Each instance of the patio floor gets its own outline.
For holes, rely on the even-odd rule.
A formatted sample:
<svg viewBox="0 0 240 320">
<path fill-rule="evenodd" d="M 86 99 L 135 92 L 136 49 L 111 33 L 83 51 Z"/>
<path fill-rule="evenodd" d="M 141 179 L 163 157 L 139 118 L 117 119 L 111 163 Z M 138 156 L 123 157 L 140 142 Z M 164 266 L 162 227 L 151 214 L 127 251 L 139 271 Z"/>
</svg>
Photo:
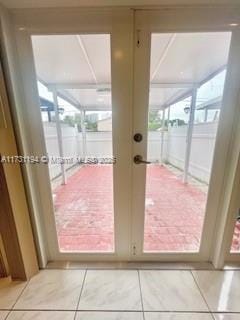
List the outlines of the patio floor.
<svg viewBox="0 0 240 320">
<path fill-rule="evenodd" d="M 60 185 L 54 189 L 54 200 L 55 214 L 59 245 L 61 251 L 114 251 L 114 236 L 113 227 L 114 223 L 113 214 L 112 167 L 109 165 L 104 166 L 90 165 L 79 168 L 73 175 L 69 177 L 66 185 Z M 190 184 L 186 185 L 182 183 L 181 177 L 177 175 L 166 167 L 158 165 L 149 165 L 147 173 L 146 210 L 145 224 L 144 251 L 194 251 L 198 250 L 201 236 L 206 200 L 206 193 L 201 190 L 198 186 Z M 235 230 L 233 246 L 234 251 L 240 250 L 240 227 L 238 223 Z"/>
</svg>

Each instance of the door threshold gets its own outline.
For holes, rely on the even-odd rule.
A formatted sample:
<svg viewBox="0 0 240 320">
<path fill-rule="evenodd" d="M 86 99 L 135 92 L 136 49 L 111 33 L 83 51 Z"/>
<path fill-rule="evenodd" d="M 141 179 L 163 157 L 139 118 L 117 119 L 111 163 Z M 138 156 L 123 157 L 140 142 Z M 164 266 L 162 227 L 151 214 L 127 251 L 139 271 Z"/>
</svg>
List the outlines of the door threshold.
<svg viewBox="0 0 240 320">
<path fill-rule="evenodd" d="M 240 262 L 226 262 L 225 267 L 224 265 L 224 270 L 240 270 Z"/>
<path fill-rule="evenodd" d="M 214 270 L 214 266 L 208 262 L 202 262 L 182 263 L 176 262 L 178 263 L 158 262 L 87 262 L 65 261 L 53 261 L 47 263 L 46 269 L 68 269 L 72 270 L 77 269 L 113 269 L 146 270 L 150 269 L 161 270 Z"/>
</svg>

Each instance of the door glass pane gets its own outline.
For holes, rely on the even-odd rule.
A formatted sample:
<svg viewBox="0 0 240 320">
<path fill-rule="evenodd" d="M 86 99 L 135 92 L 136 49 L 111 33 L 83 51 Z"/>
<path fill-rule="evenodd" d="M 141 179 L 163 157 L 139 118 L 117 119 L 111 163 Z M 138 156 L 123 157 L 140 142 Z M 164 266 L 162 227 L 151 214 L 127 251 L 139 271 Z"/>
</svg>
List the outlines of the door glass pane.
<svg viewBox="0 0 240 320">
<path fill-rule="evenodd" d="M 240 253 L 240 209 L 239 212 L 238 212 L 236 221 L 234 231 L 232 242 L 231 249 L 231 253 Z"/>
<path fill-rule="evenodd" d="M 152 34 L 151 43 L 150 90 L 149 99 L 148 134 L 148 142 L 147 159 L 153 163 L 147 166 L 146 183 L 144 245 L 144 252 L 199 252 L 208 192 L 208 187 L 211 174 L 216 134 L 221 106 L 231 34 L 227 32 L 219 32 L 217 33 L 194 33 Z"/>
<path fill-rule="evenodd" d="M 112 139 L 111 71 L 110 35 L 106 34 L 83 35 L 57 35 L 33 36 L 32 41 L 39 93 L 41 112 L 46 148 L 49 159 L 48 167 L 51 184 L 57 237 L 60 252 L 114 252 L 113 178 Z M 57 161 L 57 157 L 63 157 L 64 163 Z"/>
</svg>

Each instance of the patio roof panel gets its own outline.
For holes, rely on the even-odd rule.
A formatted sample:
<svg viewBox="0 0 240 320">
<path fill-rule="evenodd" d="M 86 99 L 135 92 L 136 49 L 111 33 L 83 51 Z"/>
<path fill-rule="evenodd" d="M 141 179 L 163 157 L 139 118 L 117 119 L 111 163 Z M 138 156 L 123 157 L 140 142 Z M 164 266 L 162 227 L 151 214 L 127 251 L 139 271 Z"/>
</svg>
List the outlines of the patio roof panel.
<svg viewBox="0 0 240 320">
<path fill-rule="evenodd" d="M 38 78 L 42 79 L 46 84 L 60 82 L 93 82 L 92 75 L 85 61 L 84 54 L 80 48 L 75 35 L 55 35 L 53 36 L 32 36 L 32 42 L 35 60 L 36 70 Z"/>
<path fill-rule="evenodd" d="M 168 83 L 179 83 L 179 84 L 187 82 L 198 83 L 212 73 L 227 63 L 229 43 L 232 35 L 228 32 L 211 32 L 205 33 L 188 33 L 172 34 L 167 46 L 165 46 L 165 51 L 162 52 L 161 44 L 165 39 L 165 35 L 161 34 L 152 34 L 152 41 L 151 64 L 153 64 L 156 55 L 161 63 L 158 67 L 157 72 L 154 73 L 154 77 L 151 76 L 151 82 Z"/>
<path fill-rule="evenodd" d="M 75 102 L 79 103 L 79 107 L 90 110 L 94 109 L 111 110 L 111 72 L 110 49 L 110 35 L 96 34 L 85 35 L 64 35 L 32 36 L 37 75 L 46 85 L 54 84 L 59 93 L 63 95 L 71 96 Z M 150 92 L 150 107 L 162 109 L 169 105 L 173 101 L 187 93 L 204 79 L 223 66 L 227 64 L 229 43 L 231 38 L 231 32 L 205 33 L 152 34 L 152 44 L 150 74 L 151 87 Z M 99 88 L 104 90 L 96 90 Z"/>
</svg>

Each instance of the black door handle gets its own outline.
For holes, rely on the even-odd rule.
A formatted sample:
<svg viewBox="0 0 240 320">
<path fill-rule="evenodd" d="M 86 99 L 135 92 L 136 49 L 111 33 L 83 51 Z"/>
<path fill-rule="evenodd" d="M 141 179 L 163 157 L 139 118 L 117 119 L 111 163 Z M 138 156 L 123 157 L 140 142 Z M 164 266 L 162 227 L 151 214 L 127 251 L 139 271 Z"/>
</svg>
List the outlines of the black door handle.
<svg viewBox="0 0 240 320">
<path fill-rule="evenodd" d="M 133 159 L 135 164 L 150 164 L 151 162 L 143 160 L 141 155 L 135 155 Z"/>
</svg>

